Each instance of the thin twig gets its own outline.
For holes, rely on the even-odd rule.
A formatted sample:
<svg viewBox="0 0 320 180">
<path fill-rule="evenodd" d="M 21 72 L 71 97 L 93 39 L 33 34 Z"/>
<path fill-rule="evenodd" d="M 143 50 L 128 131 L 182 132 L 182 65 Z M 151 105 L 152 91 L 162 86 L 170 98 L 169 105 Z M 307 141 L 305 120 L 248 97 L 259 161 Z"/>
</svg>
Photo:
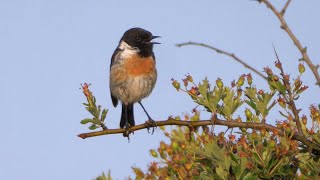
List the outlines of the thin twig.
<svg viewBox="0 0 320 180">
<path fill-rule="evenodd" d="M 288 105 L 290 106 L 292 111 L 294 115 L 294 122 L 296 123 L 298 131 L 299 132 L 304 136 L 303 129 L 302 131 L 302 126 L 300 120 L 299 114 L 296 106 L 294 100 L 293 94 L 292 94 L 290 85 L 289 78 L 285 78 L 286 75 L 285 74 L 282 65 L 279 66 L 281 73 L 282 78 L 283 76 L 283 82 L 287 92 L 289 96 L 289 99 L 285 98 L 285 101 L 286 99 Z M 273 45 L 274 52 L 276 56 L 278 63 L 281 64 L 281 63 L 276 50 L 274 46 Z M 282 95 L 285 97 L 285 94 Z"/>
<path fill-rule="evenodd" d="M 286 21 L 284 18 L 283 14 L 276 9 L 273 5 L 273 4 L 268 1 L 270 0 L 259 0 L 259 2 L 265 3 L 267 7 L 271 9 L 274 14 L 276 15 L 279 20 L 281 24 L 281 28 L 287 33 L 294 43 L 302 55 L 302 60 L 306 62 L 313 73 L 316 79 L 316 83 L 320 88 L 320 76 L 318 70 L 318 66 L 314 65 L 309 57 L 307 53 L 307 48 L 302 46 L 302 45 L 294 34 L 291 30 Z M 284 8 L 286 10 L 287 7 L 286 6 L 289 6 L 290 2 L 290 1 L 286 3 L 286 4 Z"/>
<path fill-rule="evenodd" d="M 280 13 L 281 13 L 281 14 L 283 17 L 285 13 L 291 2 L 291 0 L 288 0 L 283 8 Z"/>
<path fill-rule="evenodd" d="M 233 53 L 230 53 L 220 49 L 214 47 L 203 43 L 191 42 L 185 42 L 187 43 L 182 43 L 175 45 L 178 47 L 180 47 L 188 45 L 192 45 L 201 46 L 207 48 L 208 48 L 217 52 L 218 53 L 228 56 L 232 58 L 241 64 L 245 67 L 251 70 L 257 74 L 264 79 L 267 80 L 267 77 L 265 76 L 260 72 L 248 64 L 246 63 L 238 57 Z"/>
</svg>

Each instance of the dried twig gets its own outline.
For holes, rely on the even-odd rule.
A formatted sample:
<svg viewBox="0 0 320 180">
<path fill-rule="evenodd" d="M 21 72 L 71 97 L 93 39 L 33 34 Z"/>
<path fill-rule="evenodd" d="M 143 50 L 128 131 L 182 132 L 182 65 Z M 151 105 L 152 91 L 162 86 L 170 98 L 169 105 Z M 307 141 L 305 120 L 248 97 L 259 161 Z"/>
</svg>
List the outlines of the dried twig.
<svg viewBox="0 0 320 180">
<path fill-rule="evenodd" d="M 282 17 L 284 15 L 286 11 L 289 6 L 289 5 L 291 2 L 291 0 L 288 0 L 283 8 L 280 13 L 281 13 Z"/>
<path fill-rule="evenodd" d="M 251 70 L 257 74 L 264 79 L 267 80 L 267 77 L 265 76 L 260 72 L 248 64 L 246 63 L 235 55 L 234 53 L 230 53 L 220 49 L 214 47 L 203 43 L 191 42 L 185 42 L 187 43 L 182 43 L 175 45 L 179 47 L 180 47 L 188 45 L 193 45 L 205 47 L 215 51 L 218 53 L 228 56 L 232 58 L 241 64 L 245 67 Z"/>
<path fill-rule="evenodd" d="M 307 48 L 302 46 L 302 45 L 300 42 L 291 30 L 286 21 L 284 18 L 284 14 L 289 5 L 291 1 L 292 0 L 288 0 L 281 12 L 280 12 L 274 7 L 272 3 L 269 2 L 269 0 L 258 0 L 258 1 L 263 3 L 266 4 L 267 7 L 271 9 L 272 12 L 276 15 L 279 20 L 281 24 L 281 28 L 287 33 L 294 43 L 302 55 L 302 60 L 306 62 L 313 73 L 316 79 L 316 83 L 320 88 L 320 76 L 318 70 L 318 66 L 314 65 L 307 53 Z"/>
</svg>

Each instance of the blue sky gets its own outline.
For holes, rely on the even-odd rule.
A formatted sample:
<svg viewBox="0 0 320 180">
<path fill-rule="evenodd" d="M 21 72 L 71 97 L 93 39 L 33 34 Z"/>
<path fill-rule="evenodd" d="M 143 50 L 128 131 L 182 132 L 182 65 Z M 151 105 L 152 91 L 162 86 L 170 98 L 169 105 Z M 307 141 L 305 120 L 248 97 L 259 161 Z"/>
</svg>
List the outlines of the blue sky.
<svg viewBox="0 0 320 180">
<path fill-rule="evenodd" d="M 197 82 L 207 76 L 212 83 L 220 76 L 227 84 L 240 75 L 249 71 L 230 59 L 200 47 L 192 47 L 176 48 L 175 44 L 187 41 L 203 42 L 235 53 L 262 72 L 263 66 L 272 66 L 275 59 L 272 47 L 273 43 L 288 72 L 297 75 L 298 60 L 301 56 L 287 35 L 280 29 L 278 20 L 265 6 L 249 0 L 235 1 L 230 0 L 176 1 L 152 1 L 142 0 L 138 1 L 94 0 L 24 0 L 0 0 L 0 111 L 1 115 L 0 136 L 0 179 L 26 180 L 91 179 L 111 168 L 111 174 L 117 179 L 122 179 L 132 174 L 131 166 L 146 168 L 147 163 L 152 159 L 148 149 L 155 148 L 164 137 L 159 129 L 152 135 L 143 130 L 135 133 L 129 142 L 119 134 L 81 140 L 76 135 L 82 132 L 88 132 L 87 127 L 80 124 L 80 120 L 90 116 L 81 104 L 86 101 L 79 88 L 81 83 L 87 82 L 92 84 L 91 88 L 99 103 L 110 110 L 106 120 L 108 128 L 119 128 L 120 108 L 113 108 L 109 93 L 109 65 L 111 56 L 124 31 L 132 27 L 142 27 L 163 38 L 159 40 L 162 44 L 154 48 L 157 58 L 158 80 L 152 95 L 143 101 L 153 118 L 163 120 L 172 115 L 181 115 L 189 112 L 195 106 L 191 100 L 171 87 L 171 78 L 181 79 L 189 72 Z M 307 3 L 303 1 L 293 1 L 286 15 L 287 21 L 303 44 L 307 46 L 310 57 L 315 63 L 320 64 L 320 26 L 318 22 L 320 14 L 320 0 L 309 0 Z M 306 109 L 311 103 L 320 103 L 319 88 L 314 87 L 315 79 L 308 69 L 303 78 L 304 83 L 311 86 L 299 102 L 299 107 Z M 136 104 L 135 112 L 137 124 L 147 120 L 141 108 Z M 258 88 L 267 88 L 262 79 L 252 75 Z M 202 118 L 208 118 L 208 114 L 203 113 Z M 278 7 L 286 1 L 277 2 Z"/>
</svg>

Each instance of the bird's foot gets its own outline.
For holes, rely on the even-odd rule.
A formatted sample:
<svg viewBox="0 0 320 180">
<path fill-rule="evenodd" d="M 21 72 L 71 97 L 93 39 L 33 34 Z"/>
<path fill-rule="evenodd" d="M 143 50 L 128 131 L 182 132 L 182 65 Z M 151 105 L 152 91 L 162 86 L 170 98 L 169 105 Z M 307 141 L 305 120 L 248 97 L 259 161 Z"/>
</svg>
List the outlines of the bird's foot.
<svg viewBox="0 0 320 180">
<path fill-rule="evenodd" d="M 157 124 L 156 123 L 153 119 L 149 118 L 150 119 L 145 122 L 147 126 L 148 134 L 151 127 L 152 129 L 152 135 L 154 133 L 154 129 L 157 128 Z"/>
<path fill-rule="evenodd" d="M 129 139 L 130 141 L 129 136 L 132 132 L 133 135 L 135 133 L 132 131 L 130 131 L 130 126 L 131 128 L 130 124 L 127 124 L 124 129 L 126 130 L 123 132 L 123 136 L 128 138 L 128 141 Z"/>
</svg>

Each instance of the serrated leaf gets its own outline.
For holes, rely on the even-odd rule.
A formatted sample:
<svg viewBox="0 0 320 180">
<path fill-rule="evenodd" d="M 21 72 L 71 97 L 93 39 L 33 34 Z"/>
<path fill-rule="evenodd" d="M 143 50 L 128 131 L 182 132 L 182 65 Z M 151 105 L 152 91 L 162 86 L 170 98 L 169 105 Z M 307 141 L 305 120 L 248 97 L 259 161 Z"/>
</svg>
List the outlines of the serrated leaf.
<svg viewBox="0 0 320 180">
<path fill-rule="evenodd" d="M 245 101 L 253 110 L 257 111 L 257 107 L 255 103 L 252 99 L 248 99 L 250 100 L 245 100 Z"/>
<path fill-rule="evenodd" d="M 207 99 L 207 93 L 208 85 L 208 81 L 205 79 L 202 84 L 200 83 L 199 82 L 198 89 L 201 95 L 204 99 Z"/>
<path fill-rule="evenodd" d="M 259 110 L 261 114 L 262 112 L 263 117 L 266 117 L 268 114 L 268 109 L 267 107 L 268 105 L 275 93 L 265 93 L 263 96 L 263 100 L 262 100 Z M 272 105 L 270 106 L 272 106 L 276 105 L 274 104 Z"/>
<path fill-rule="evenodd" d="M 232 114 L 235 112 L 236 112 L 236 111 L 244 102 L 238 98 L 233 101 L 233 105 Z"/>
<path fill-rule="evenodd" d="M 235 92 L 232 90 L 229 91 L 225 93 L 225 97 L 223 99 L 224 105 L 221 109 L 222 112 L 226 119 L 231 119 L 233 114 L 237 109 L 239 107 L 244 103 L 239 98 L 233 97 L 235 96 Z"/>
<path fill-rule="evenodd" d="M 232 102 L 233 95 L 234 95 L 232 91 L 227 91 L 229 92 L 225 93 L 225 97 L 222 100 L 224 104 L 224 106 L 222 108 L 222 112 L 224 116 L 228 119 L 232 118 L 230 117 L 232 110 L 233 100 Z"/>
<path fill-rule="evenodd" d="M 257 91 L 256 88 L 246 88 L 246 90 L 244 92 L 247 97 L 252 100 L 256 102 L 257 101 L 259 100 L 256 98 Z"/>
<path fill-rule="evenodd" d="M 286 95 L 286 89 L 284 85 L 279 81 L 275 82 L 275 81 L 268 80 L 269 85 L 273 87 L 278 90 L 281 94 Z"/>
<path fill-rule="evenodd" d="M 215 110 L 220 107 L 217 106 L 219 106 L 218 104 L 221 99 L 222 99 L 223 93 L 222 95 L 222 90 L 217 89 L 219 88 L 214 88 L 213 91 L 212 90 L 209 94 L 209 103 L 211 107 L 212 110 L 215 111 L 217 111 Z"/>
</svg>

